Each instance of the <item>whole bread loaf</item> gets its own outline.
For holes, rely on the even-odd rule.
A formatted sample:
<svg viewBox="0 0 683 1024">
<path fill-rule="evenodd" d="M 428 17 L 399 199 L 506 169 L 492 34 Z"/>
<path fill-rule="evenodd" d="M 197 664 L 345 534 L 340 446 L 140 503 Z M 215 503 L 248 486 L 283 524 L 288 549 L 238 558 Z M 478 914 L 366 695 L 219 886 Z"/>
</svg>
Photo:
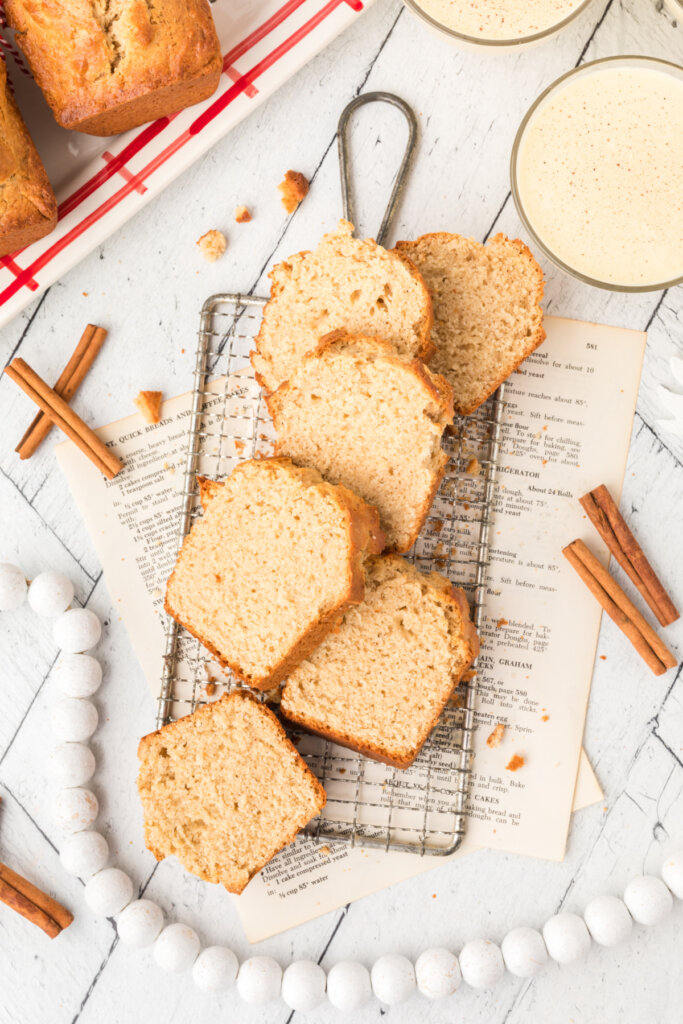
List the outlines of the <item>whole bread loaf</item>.
<svg viewBox="0 0 683 1024">
<path fill-rule="evenodd" d="M 208 0 L 22 0 L 5 0 L 4 11 L 36 79 L 60 126 L 98 136 L 117 134 L 175 112 L 209 97 L 218 86 L 223 62 Z"/>
<path fill-rule="evenodd" d="M 365 588 L 364 562 L 367 556 L 379 552 L 384 545 L 377 511 L 345 488 L 326 483 L 315 469 L 297 467 L 286 458 L 249 460 L 239 464 L 224 483 L 210 482 L 202 486 L 203 515 L 195 521 L 182 546 L 166 592 L 166 610 L 224 664 L 253 688 L 266 690 L 275 686 L 319 643 L 349 606 L 362 600 Z"/>
<path fill-rule="evenodd" d="M 467 416 L 486 400 L 496 389 L 545 338 L 540 302 L 543 294 L 543 272 L 527 247 L 522 241 L 497 234 L 485 245 L 470 238 L 442 232 L 422 236 L 413 242 L 398 242 L 396 250 L 410 258 L 422 273 L 431 295 L 434 313 L 432 336 L 436 349 L 432 367 L 445 377 L 453 387 L 455 410 Z"/>
<path fill-rule="evenodd" d="M 57 202 L 43 166 L 9 88 L 4 60 L 0 59 L 0 257 L 9 254 L 28 245 L 51 232 L 57 224 Z"/>
<path fill-rule="evenodd" d="M 146 844 L 158 860 L 174 854 L 188 871 L 206 881 L 223 884 L 229 892 L 240 893 L 250 879 L 325 806 L 326 794 L 288 738 L 272 712 L 249 695 L 238 690 L 141 739 L 137 753 L 140 761 L 138 787 L 143 809 Z"/>
<path fill-rule="evenodd" d="M 432 320 L 431 302 L 422 277 L 404 254 L 389 252 L 372 239 L 360 240 L 353 237 L 354 226 L 343 219 L 336 230 L 324 236 L 315 251 L 298 253 L 274 267 L 270 274 L 272 282 L 271 296 L 265 308 L 262 322 L 251 359 L 257 379 L 267 392 L 272 392 L 293 374 L 305 353 L 316 347 L 319 339 L 334 329 L 345 329 L 350 333 L 371 335 L 390 341 L 400 353 L 429 361 L 433 351 L 430 335 Z"/>
<path fill-rule="evenodd" d="M 313 732 L 374 759 L 404 769 L 413 762 L 441 714 L 454 689 L 478 653 L 479 645 L 464 593 L 438 573 L 424 574 L 399 556 L 382 556 L 368 560 L 365 600 L 347 612 L 338 628 L 288 677 L 282 696 L 281 711 L 288 719 Z"/>
<path fill-rule="evenodd" d="M 289 457 L 299 465 L 313 466 L 330 482 L 343 484 L 378 509 L 388 551 L 405 551 L 412 546 L 425 520 L 449 458 L 441 446 L 442 433 L 453 418 L 452 391 L 444 378 L 432 373 L 419 359 L 400 355 L 389 341 L 337 331 L 323 338 L 314 352 L 306 354 L 291 378 L 266 399 L 277 436 L 275 453 Z"/>
</svg>

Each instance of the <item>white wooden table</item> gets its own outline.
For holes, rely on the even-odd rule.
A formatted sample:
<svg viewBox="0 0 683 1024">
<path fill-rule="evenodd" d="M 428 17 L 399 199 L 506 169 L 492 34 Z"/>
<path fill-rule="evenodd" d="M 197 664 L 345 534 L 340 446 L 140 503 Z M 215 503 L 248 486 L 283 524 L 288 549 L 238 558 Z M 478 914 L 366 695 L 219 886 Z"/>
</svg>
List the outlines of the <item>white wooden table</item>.
<svg viewBox="0 0 683 1024">
<path fill-rule="evenodd" d="M 411 102 L 422 125 L 419 153 L 393 235 L 395 239 L 444 228 L 484 239 L 495 231 L 522 232 L 508 190 L 508 159 L 515 130 L 530 101 L 559 74 L 582 61 L 626 51 L 683 60 L 683 32 L 654 0 L 598 0 L 558 38 L 520 55 L 494 57 L 457 51 L 418 22 L 395 0 L 379 0 L 365 17 L 193 168 L 0 334 L 1 362 L 21 354 L 48 379 L 55 379 L 87 320 L 104 324 L 112 333 L 74 404 L 89 423 L 105 423 L 129 413 L 141 387 L 177 393 L 189 387 L 198 310 L 205 297 L 220 290 L 265 292 L 271 262 L 313 244 L 340 212 L 335 126 L 343 105 L 360 91 L 387 89 Z M 683 839 L 683 689 L 677 671 L 655 680 L 607 619 L 601 634 L 585 742 L 606 795 L 604 801 L 574 817 L 566 860 L 560 865 L 484 852 L 440 868 L 258 946 L 285 964 L 295 957 L 318 959 L 326 967 L 347 956 L 370 962 L 391 949 L 413 957 L 431 945 L 459 946 L 477 935 L 499 940 L 515 924 L 539 925 L 560 908 L 580 911 L 593 894 L 621 891 L 631 874 L 658 868 L 668 835 Z M 45 885 L 76 912 L 75 923 L 54 943 L 0 905 L 0 1021 L 4 1024 L 255 1021 L 284 1022 L 291 1017 L 282 1003 L 252 1012 L 231 993 L 212 998 L 197 992 L 188 976 L 166 976 L 154 967 L 149 951 L 136 954 L 118 945 L 113 924 L 88 912 L 80 882 L 64 875 L 58 860 L 59 833 L 52 821 L 43 759 L 51 744 L 47 711 L 56 694 L 50 673 L 57 651 L 26 609 L 0 619 L 0 858 Z M 29 576 L 53 566 L 76 580 L 78 598 L 107 620 L 99 655 L 106 662 L 106 681 L 97 699 L 102 724 L 95 737 L 102 824 L 116 859 L 168 912 L 196 926 L 204 941 L 231 945 L 241 959 L 250 954 L 228 897 L 144 851 L 135 783 L 137 738 L 153 727 L 154 704 L 104 583 L 93 549 L 52 454 L 56 431 L 33 459 L 22 464 L 12 451 L 32 413 L 24 396 L 4 377 L 0 383 L 0 560 L 17 561 Z M 420 997 L 389 1012 L 373 1001 L 358 1021 L 484 1021 L 490 1024 L 596 1022 L 672 1024 L 681 1020 L 683 909 L 679 902 L 669 922 L 650 931 L 638 927 L 628 945 L 612 951 L 593 948 L 586 962 L 562 969 L 552 965 L 530 984 L 510 978 L 483 995 L 462 988 L 448 1004 L 429 1004 Z M 660 431 L 657 386 L 669 379 L 668 359 L 683 350 L 683 287 L 661 294 L 619 295 L 588 288 L 547 266 L 546 310 L 649 331 L 649 340 L 622 502 L 640 535 L 651 540 L 658 568 L 681 597 L 682 440 Z M 362 190 L 360 229 L 372 234 L 403 137 L 395 115 L 364 111 L 353 139 Z M 285 218 L 275 186 L 288 168 L 301 169 L 313 181 L 310 195 L 293 218 Z M 229 235 L 228 253 L 214 266 L 202 262 L 194 240 L 212 226 Z M 237 204 L 248 204 L 255 217 L 249 225 L 233 224 Z M 342 1018 L 326 1005 L 312 1017 L 321 1023 Z M 683 629 L 674 626 L 668 634 L 680 651 Z"/>
</svg>

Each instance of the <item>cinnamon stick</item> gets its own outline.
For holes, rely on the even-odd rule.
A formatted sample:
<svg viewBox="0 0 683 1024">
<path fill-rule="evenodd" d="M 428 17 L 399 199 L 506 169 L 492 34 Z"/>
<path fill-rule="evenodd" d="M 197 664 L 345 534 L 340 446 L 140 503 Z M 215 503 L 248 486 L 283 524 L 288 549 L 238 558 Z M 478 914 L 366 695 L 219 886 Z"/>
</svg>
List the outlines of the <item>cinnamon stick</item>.
<svg viewBox="0 0 683 1024">
<path fill-rule="evenodd" d="M 0 863 L 0 900 L 31 923 L 42 929 L 50 938 L 54 938 L 73 921 L 73 915 L 55 900 L 4 864 Z"/>
<path fill-rule="evenodd" d="M 106 446 L 95 433 L 71 408 L 23 359 L 17 358 L 4 369 L 7 374 L 50 418 L 110 480 L 123 469 L 123 464 Z"/>
<path fill-rule="evenodd" d="M 635 585 L 662 626 L 670 625 L 679 618 L 679 613 L 620 512 L 606 486 L 600 485 L 579 499 L 590 520 L 596 528 L 613 556 Z"/>
<path fill-rule="evenodd" d="M 578 538 L 562 550 L 564 555 L 610 617 L 629 639 L 636 650 L 656 675 L 661 675 L 668 669 L 677 665 L 676 659 L 617 583 L 582 541 Z"/>
<path fill-rule="evenodd" d="M 54 386 L 54 391 L 68 403 L 72 399 L 93 363 L 107 335 L 107 329 L 88 323 L 72 355 Z M 53 425 L 53 421 L 41 409 L 25 432 L 15 450 L 23 460 L 31 457 L 48 434 Z"/>
</svg>

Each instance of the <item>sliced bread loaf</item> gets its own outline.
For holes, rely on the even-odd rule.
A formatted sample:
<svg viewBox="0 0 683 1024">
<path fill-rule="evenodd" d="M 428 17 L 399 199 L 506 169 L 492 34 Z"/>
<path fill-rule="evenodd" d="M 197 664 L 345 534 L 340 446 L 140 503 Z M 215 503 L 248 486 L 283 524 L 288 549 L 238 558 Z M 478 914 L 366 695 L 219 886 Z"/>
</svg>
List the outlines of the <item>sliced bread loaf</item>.
<svg viewBox="0 0 683 1024">
<path fill-rule="evenodd" d="M 463 592 L 437 573 L 426 575 L 397 555 L 369 559 L 364 603 L 348 611 L 337 629 L 289 676 L 283 691 L 281 709 L 284 716 L 313 732 L 398 768 L 406 768 L 412 763 L 436 723 L 455 686 L 478 653 L 478 641 Z"/>
<path fill-rule="evenodd" d="M 246 693 L 237 691 L 141 739 L 138 751 L 140 763 L 138 786 L 143 809 L 146 845 L 159 861 L 174 854 L 188 871 L 204 880 L 223 884 L 228 891 L 239 894 L 247 883 L 326 804 L 325 792 L 292 745 L 273 713 Z"/>
<path fill-rule="evenodd" d="M 184 541 L 167 587 L 165 609 L 213 654 L 253 688 L 269 689 L 285 677 L 320 641 L 349 605 L 360 602 L 364 594 L 364 558 L 381 550 L 384 542 L 376 510 L 345 488 L 326 483 L 315 469 L 295 467 L 287 458 L 244 461 L 224 483 L 204 482 L 202 488 L 203 515 L 195 522 Z"/>
<path fill-rule="evenodd" d="M 388 341 L 335 331 L 324 338 L 315 351 L 305 355 L 292 377 L 266 399 L 277 433 L 276 454 L 290 457 L 296 464 L 315 467 L 328 481 L 345 485 L 377 508 L 389 551 L 406 551 L 412 546 L 424 522 L 444 472 L 448 457 L 440 445 L 445 427 L 452 422 L 452 392 L 445 380 L 429 371 L 419 359 L 400 355 Z"/>
<path fill-rule="evenodd" d="M 427 360 L 433 352 L 430 336 L 432 317 L 430 298 L 421 276 L 403 253 L 389 252 L 372 240 L 360 240 L 353 237 L 353 225 L 341 220 L 337 230 L 324 236 L 315 251 L 300 253 L 274 267 L 270 275 L 272 282 L 271 297 L 265 308 L 262 323 L 251 358 L 258 382 L 269 392 L 291 377 L 304 354 L 315 346 L 320 338 L 334 329 L 345 328 L 351 332 L 375 335 L 392 342 L 400 352 Z"/>
<path fill-rule="evenodd" d="M 512 240 L 499 233 L 485 245 L 461 236 L 442 232 L 424 235 L 413 242 L 399 242 L 395 250 L 410 258 L 422 274 L 432 297 L 434 316 L 432 335 L 436 350 L 432 365 L 453 386 L 455 410 L 465 416 L 481 405 L 513 371 L 545 338 L 540 302 L 543 294 L 543 273 L 527 246 L 518 239 Z"/>
</svg>

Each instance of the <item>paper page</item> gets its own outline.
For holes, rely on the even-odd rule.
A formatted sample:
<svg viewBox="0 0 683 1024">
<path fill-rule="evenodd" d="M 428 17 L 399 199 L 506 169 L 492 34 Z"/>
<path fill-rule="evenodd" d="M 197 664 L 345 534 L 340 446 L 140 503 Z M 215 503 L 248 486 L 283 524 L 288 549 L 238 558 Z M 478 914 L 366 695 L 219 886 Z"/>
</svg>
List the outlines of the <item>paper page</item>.
<svg viewBox="0 0 683 1024">
<path fill-rule="evenodd" d="M 645 341 L 644 334 L 547 317 L 548 340 L 510 380 L 490 580 L 480 673 L 479 723 L 468 835 L 456 857 L 486 845 L 549 858 L 562 858 L 575 788 L 577 801 L 593 802 L 602 795 L 585 757 L 580 757 L 582 732 L 601 611 L 562 561 L 560 548 L 581 533 L 597 550 L 575 498 L 602 481 L 619 497 Z M 164 584 L 174 561 L 179 493 L 182 488 L 190 397 L 186 395 L 164 402 L 162 423 L 147 426 L 137 414 L 98 431 L 126 462 L 126 471 L 107 483 L 69 441 L 58 448 L 58 458 L 89 528 L 113 599 L 117 603 L 154 694 L 158 694 L 163 636 L 161 616 Z M 256 940 L 434 866 L 443 858 L 377 853 L 332 844 L 329 854 L 302 840 L 278 856 L 236 901 L 249 939 Z M 485 740 L 498 721 L 507 725 L 501 745 L 490 749 Z M 524 757 L 525 765 L 513 774 L 505 768 L 514 752 Z M 250 399 L 250 388 L 240 381 L 236 396 Z"/>
</svg>

